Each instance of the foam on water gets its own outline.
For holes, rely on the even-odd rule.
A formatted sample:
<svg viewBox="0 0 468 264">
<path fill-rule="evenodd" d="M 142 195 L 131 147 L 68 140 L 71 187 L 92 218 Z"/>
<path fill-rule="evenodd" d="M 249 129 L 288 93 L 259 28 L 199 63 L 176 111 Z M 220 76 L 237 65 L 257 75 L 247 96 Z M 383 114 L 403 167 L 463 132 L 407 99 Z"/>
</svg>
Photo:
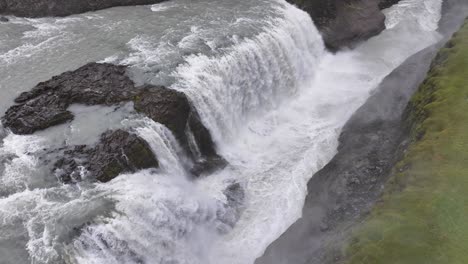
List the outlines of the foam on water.
<svg viewBox="0 0 468 264">
<path fill-rule="evenodd" d="M 321 56 L 325 53 L 323 44 L 319 34 L 308 15 L 292 6 L 287 6 L 283 18 L 271 22 L 267 30 L 251 39 L 243 40 L 231 50 L 221 56 L 210 57 L 205 55 L 192 56 L 187 58 L 186 63 L 178 67 L 175 76 L 178 81 L 171 87 L 187 94 L 196 106 L 206 124 L 213 133 L 220 147 L 236 135 L 247 119 L 257 115 L 261 115 L 270 110 L 278 107 L 284 99 L 296 94 L 299 84 L 311 78 L 315 72 Z"/>
<path fill-rule="evenodd" d="M 167 10 L 171 8 L 173 8 L 177 6 L 169 2 L 166 3 L 162 2 L 164 3 L 156 4 L 151 6 L 151 10 L 154 12 L 159 12 Z"/>
<path fill-rule="evenodd" d="M 0 256 L 8 255 L 4 263 L 122 263 L 217 263 L 242 264 L 251 263 L 301 215 L 308 179 L 335 155 L 341 129 L 350 116 L 369 96 L 383 78 L 408 57 L 438 40 L 435 26 L 440 16 L 441 0 L 413 0 L 403 2 L 386 11 L 389 18 L 389 29 L 353 50 L 332 54 L 326 52 L 319 34 L 307 14 L 281 1 L 266 1 L 273 6 L 262 19 L 245 15 L 228 21 L 231 32 L 211 31 L 209 27 L 223 29 L 228 24 L 215 14 L 227 10 L 233 1 L 222 1 L 207 14 L 211 21 L 204 21 L 202 16 L 187 21 L 179 28 L 164 28 L 162 33 L 152 34 L 153 26 L 141 23 L 141 34 L 125 35 L 126 26 L 118 21 L 103 22 L 107 17 L 111 20 L 113 13 L 128 14 L 124 8 L 80 17 L 83 22 L 87 19 L 103 24 L 90 27 L 98 33 L 88 32 L 88 36 L 103 41 L 88 47 L 95 60 L 105 60 L 132 66 L 132 76 L 137 82 L 172 83 L 171 88 L 186 93 L 215 139 L 219 152 L 230 162 L 226 168 L 205 178 L 193 181 L 186 170 L 189 161 L 168 129 L 127 109 L 72 107 L 77 117 L 75 122 L 30 136 L 7 135 L 0 147 L 0 159 L 4 165 L 0 170 Z M 145 139 L 158 157 L 160 168 L 122 175 L 109 183 L 101 184 L 84 183 L 63 186 L 56 181 L 48 168 L 39 166 L 44 149 L 52 145 L 49 139 L 61 129 L 68 131 L 62 141 L 70 145 L 91 142 L 106 128 L 127 128 Z M 60 22 L 54 22 L 54 27 L 36 26 L 41 33 L 27 33 L 26 37 L 37 41 L 57 37 L 55 30 L 79 32 L 68 27 L 61 28 Z M 245 192 L 245 201 L 241 206 L 230 204 L 225 191 L 233 183 L 239 183 Z M 114 37 L 115 30 L 123 35 L 114 40 L 122 45 L 113 52 L 101 53 L 114 45 L 107 46 L 98 34 Z M 91 112 L 95 112 L 110 123 L 85 130 Z M 175 8 L 156 5 L 145 9 L 169 19 Z M 30 51 L 1 53 L 13 63 Z M 180 12 L 194 12 L 184 0 L 173 1 Z M 265 4 L 246 8 L 246 14 L 264 14 Z M 203 0 L 206 5 L 194 6 L 200 13 L 212 2 Z M 127 9 L 151 17 L 143 8 Z M 30 56 L 45 56 L 52 53 L 40 53 L 41 46 L 34 46 L 39 50 Z M 232 209 L 242 209 L 239 220 Z M 83 45 L 84 35 L 73 39 Z M 67 59 L 59 56 L 50 59 L 60 61 Z M 248 1 L 239 6 L 253 4 Z"/>
</svg>

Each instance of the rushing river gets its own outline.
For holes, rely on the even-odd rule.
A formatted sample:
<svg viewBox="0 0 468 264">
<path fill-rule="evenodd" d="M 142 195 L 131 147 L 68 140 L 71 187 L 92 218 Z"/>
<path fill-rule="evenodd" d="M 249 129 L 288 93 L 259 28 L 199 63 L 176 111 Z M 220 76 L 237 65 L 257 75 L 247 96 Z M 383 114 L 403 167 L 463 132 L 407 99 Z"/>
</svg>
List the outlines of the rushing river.
<svg viewBox="0 0 468 264">
<path fill-rule="evenodd" d="M 436 42 L 440 36 L 436 33 L 442 0 L 405 0 L 385 11 L 388 29 L 353 50 L 331 54 L 325 50 L 321 37 L 308 15 L 283 1 L 267 0 L 175 0 L 153 6 L 121 7 L 62 18 L 29 19 L 9 17 L 12 22 L 0 24 L 0 114 L 11 106 L 15 97 L 37 84 L 65 71 L 75 69 L 91 61 L 108 62 L 130 66 L 129 74 L 135 82 L 163 85 L 184 92 L 197 109 L 204 123 L 211 131 L 219 152 L 230 163 L 226 168 L 194 182 L 183 168 L 184 158 L 177 155 L 179 146 L 169 131 L 161 125 L 135 114 L 131 105 L 120 108 L 73 105 L 70 110 L 77 116 L 73 122 L 27 136 L 14 135 L 0 128 L 0 264 L 49 263 L 117 264 L 124 263 L 204 264 L 209 263 L 250 264 L 301 215 L 308 180 L 336 154 L 340 130 L 356 109 L 363 104 L 382 79 L 412 54 Z M 63 186 L 42 162 L 46 148 L 93 143 L 105 129 L 130 128 L 148 142 L 160 161 L 161 169 L 119 176 L 109 183 L 83 183 Z M 234 182 L 240 183 L 245 192 L 244 203 L 227 206 L 224 190 Z M 225 225 L 226 218 L 236 225 Z M 240 218 L 234 217 L 234 212 L 241 212 Z"/>
</svg>

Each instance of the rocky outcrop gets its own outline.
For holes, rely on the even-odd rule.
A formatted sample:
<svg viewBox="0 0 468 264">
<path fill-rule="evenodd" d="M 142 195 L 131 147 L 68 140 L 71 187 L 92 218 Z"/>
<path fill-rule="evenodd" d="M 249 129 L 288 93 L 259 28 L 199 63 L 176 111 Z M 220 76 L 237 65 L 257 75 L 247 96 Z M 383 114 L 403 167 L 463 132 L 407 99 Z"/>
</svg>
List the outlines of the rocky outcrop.
<svg viewBox="0 0 468 264">
<path fill-rule="evenodd" d="M 74 115 L 66 109 L 72 104 L 99 105 L 113 105 L 122 102 L 131 100 L 137 92 L 132 81 L 125 74 L 125 67 L 106 64 L 91 63 L 73 72 L 67 72 L 55 77 L 48 81 L 40 83 L 29 92 L 22 93 L 19 97 L 15 99 L 16 105 L 7 110 L 6 114 L 2 119 L 4 126 L 10 129 L 14 134 L 31 134 L 37 131 L 72 120 Z"/>
<path fill-rule="evenodd" d="M 193 174 L 198 176 L 204 173 L 209 173 L 216 169 L 225 165 L 225 161 L 217 154 L 209 131 L 202 123 L 196 110 L 192 108 L 188 100 L 184 94 L 173 90 L 169 90 L 161 87 L 155 87 L 149 88 L 145 87 L 134 99 L 134 106 L 137 111 L 144 114 L 156 122 L 163 124 L 171 130 L 183 148 L 190 154 L 195 161 L 195 165 L 191 170 Z M 192 136 L 197 146 L 192 146 L 189 141 L 189 136 Z"/>
<path fill-rule="evenodd" d="M 378 34 L 385 29 L 385 17 L 381 11 L 381 9 L 389 7 L 399 1 L 397 0 L 319 0 L 286 0 L 289 2 L 298 6 L 310 14 L 318 28 L 322 33 L 325 43 L 328 49 L 335 51 L 343 47 L 351 47 L 355 44 Z"/>
<path fill-rule="evenodd" d="M 64 157 L 57 161 L 54 166 L 54 170 L 57 177 L 63 182 L 68 183 L 76 181 L 81 181 L 83 177 L 91 177 L 101 182 L 107 182 L 113 179 L 122 173 L 129 172 L 135 172 L 142 169 L 154 168 L 158 168 L 158 162 L 147 142 L 135 135 L 122 130 L 109 131 L 101 135 L 100 141 L 94 146 L 76 146 L 72 149 L 64 152 Z"/>
<path fill-rule="evenodd" d="M 164 125 L 170 129 L 188 155 L 194 162 L 192 173 L 197 176 L 211 171 L 225 165 L 225 161 L 216 152 L 214 143 L 208 130 L 202 123 L 197 112 L 183 93 L 160 86 L 147 85 L 140 87 L 136 87 L 132 80 L 126 75 L 126 67 L 109 64 L 90 63 L 74 71 L 66 72 L 47 81 L 40 83 L 30 91 L 23 93 L 14 100 L 17 104 L 9 108 L 2 120 L 4 127 L 17 134 L 28 134 L 73 120 L 73 114 L 66 109 L 72 104 L 97 105 L 111 106 L 133 101 L 135 110 Z M 111 169 L 103 169 L 91 162 L 86 166 L 100 181 L 107 181 L 117 172 L 129 171 L 129 168 L 139 168 L 148 166 L 141 166 L 130 160 L 128 164 L 117 157 L 111 155 L 111 147 L 95 149 L 81 146 L 66 154 L 72 158 L 64 159 L 57 167 L 62 168 L 64 174 L 76 175 L 77 168 L 82 168 L 76 157 L 86 156 L 85 160 L 93 160 L 104 166 L 108 163 Z M 136 144 L 137 140 L 132 135 L 124 135 L 122 131 L 103 135 L 99 144 L 103 146 L 110 146 L 116 140 L 128 145 L 121 146 L 126 154 L 140 151 L 147 152 L 141 142 Z M 155 164 L 149 161 L 144 164 Z M 59 176 L 65 180 L 67 176 Z"/>
<path fill-rule="evenodd" d="M 75 14 L 103 9 L 116 6 L 142 5 L 159 3 L 166 0 L 0 0 L 0 14 L 9 14 L 18 16 L 33 17 L 58 16 L 65 16 Z"/>
<path fill-rule="evenodd" d="M 399 2 L 401 0 L 380 0 L 379 4 L 379 8 L 381 9 L 385 9 L 390 7 L 395 4 Z"/>
</svg>

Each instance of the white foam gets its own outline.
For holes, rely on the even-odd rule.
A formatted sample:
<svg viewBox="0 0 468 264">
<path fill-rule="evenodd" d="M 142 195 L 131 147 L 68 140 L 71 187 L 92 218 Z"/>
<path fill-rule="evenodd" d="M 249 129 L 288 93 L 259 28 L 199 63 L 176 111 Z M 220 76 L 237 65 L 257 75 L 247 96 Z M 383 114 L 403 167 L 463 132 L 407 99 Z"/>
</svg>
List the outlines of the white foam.
<svg viewBox="0 0 468 264">
<path fill-rule="evenodd" d="M 150 5 L 150 9 L 154 12 L 160 12 L 165 11 L 169 9 L 174 8 L 176 5 L 173 4 L 169 2 L 170 3 L 163 3 L 155 4 L 151 6 Z"/>
<path fill-rule="evenodd" d="M 3 158 L 5 168 L 0 176 L 0 196 L 11 194 L 20 191 L 28 189 L 30 185 L 34 185 L 34 182 L 40 177 L 38 172 L 39 168 L 38 169 L 39 162 L 37 158 L 34 154 L 41 151 L 45 145 L 43 140 L 36 136 L 25 136 L 15 135 L 10 133 L 7 137 L 3 139 L 3 145 L 0 149 L 0 158 Z"/>
<path fill-rule="evenodd" d="M 227 168 L 195 182 L 187 179 L 186 161 L 172 134 L 163 126 L 147 119 L 132 119 L 120 121 L 123 127 L 131 128 L 149 143 L 161 163 L 160 169 L 122 175 L 109 183 L 96 185 L 56 186 L 45 189 L 29 188 L 31 179 L 37 178 L 37 161 L 34 155 L 40 152 L 44 143 L 41 137 L 8 135 L 1 150 L 0 156 L 12 154 L 14 158 L 6 164 L 5 170 L 10 170 L 0 178 L 17 193 L 0 198 L 0 223 L 5 223 L 0 231 L 0 240 L 24 242 L 30 258 L 36 263 L 58 263 L 64 255 L 75 259 L 79 263 L 191 263 L 217 263 L 242 264 L 251 263 L 300 216 L 306 193 L 306 183 L 314 173 L 326 164 L 336 152 L 340 130 L 348 118 L 365 100 L 382 79 L 409 56 L 439 39 L 432 26 L 438 19 L 441 0 L 425 0 L 424 5 L 435 9 L 417 8 L 406 1 L 395 7 L 390 29 L 353 50 L 332 55 L 325 52 L 320 36 L 307 14 L 284 3 L 283 18 L 272 20 L 262 33 L 248 39 L 232 36 L 234 46 L 212 55 L 190 55 L 173 76 L 179 80 L 171 87 L 186 93 L 198 110 L 203 121 L 212 133 L 220 153 L 231 163 Z M 174 43 L 152 39 L 149 35 L 136 36 L 128 45 L 134 52 L 120 63 L 146 68 L 164 61 L 160 58 L 171 52 L 178 52 L 173 46 L 179 43 L 181 49 L 190 49 L 203 29 L 193 29 L 191 36 Z M 226 200 L 223 191 L 233 181 L 239 182 L 247 194 L 241 218 L 230 232 L 221 236 L 218 229 Z M 9 58 L 30 54 L 35 45 L 13 52 Z M 116 203 L 111 217 L 100 217 L 112 209 L 110 199 Z M 73 228 L 83 228 L 81 234 L 73 239 Z M 237 24 L 248 23 L 244 18 L 233 22 Z M 208 45 L 215 50 L 218 44 L 214 41 Z M 45 33 L 37 36 L 47 38 L 54 34 Z M 413 10 L 407 14 L 406 8 Z"/>
<path fill-rule="evenodd" d="M 386 27 L 389 29 L 395 27 L 396 25 L 408 22 L 411 23 L 417 22 L 422 30 L 431 31 L 437 30 L 441 14 L 442 3 L 441 1 L 423 0 L 403 0 L 391 7 L 383 11 L 386 16 Z"/>
</svg>

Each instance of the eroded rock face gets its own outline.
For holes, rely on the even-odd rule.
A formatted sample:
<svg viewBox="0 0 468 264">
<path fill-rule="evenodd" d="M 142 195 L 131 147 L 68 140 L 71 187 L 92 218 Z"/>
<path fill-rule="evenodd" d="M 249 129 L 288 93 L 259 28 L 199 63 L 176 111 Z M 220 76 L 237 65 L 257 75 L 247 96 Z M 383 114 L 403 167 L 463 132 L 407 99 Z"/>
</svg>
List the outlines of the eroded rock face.
<svg viewBox="0 0 468 264">
<path fill-rule="evenodd" d="M 222 167 L 226 164 L 225 160 L 216 153 L 215 146 L 209 131 L 202 123 L 198 114 L 184 94 L 177 91 L 160 86 L 148 85 L 137 87 L 127 75 L 125 66 L 119 66 L 107 64 L 90 63 L 74 71 L 66 72 L 47 81 L 40 83 L 30 91 L 23 93 L 14 100 L 17 104 L 9 108 L 2 120 L 3 126 L 16 134 L 28 134 L 71 121 L 74 117 L 68 108 L 71 104 L 100 105 L 110 106 L 133 101 L 135 110 L 164 125 L 172 132 L 182 147 L 193 161 L 194 165 L 191 171 L 193 175 L 198 176 L 215 170 Z M 138 137 L 123 131 L 116 131 L 102 136 L 99 144 L 95 147 L 79 146 L 67 152 L 65 158 L 60 160 L 56 167 L 61 170 L 59 177 L 68 182 L 78 177 L 84 168 L 97 179 L 101 181 L 107 181 L 121 173 L 143 168 L 154 167 L 154 159 L 140 161 L 136 159 L 137 154 L 151 153 Z M 130 159 L 126 161 L 120 156 L 114 156 L 113 151 L 125 154 Z M 113 142 L 120 142 L 121 146 Z M 135 153 L 135 158 L 130 157 Z M 82 163 L 89 159 L 90 162 Z"/>
<path fill-rule="evenodd" d="M 115 131 L 109 131 L 101 135 L 100 141 L 94 146 L 77 146 L 70 150 L 65 151 L 64 157 L 57 161 L 54 166 L 54 170 L 58 178 L 63 182 L 67 183 L 82 180 L 82 177 L 90 177 L 102 182 L 107 182 L 113 179 L 122 173 L 129 172 L 135 172 L 142 169 L 157 168 L 159 164 L 157 159 L 146 141 L 135 135 L 123 130 L 117 130 Z"/>
<path fill-rule="evenodd" d="M 359 42 L 367 39 L 378 34 L 385 29 L 385 17 L 381 11 L 381 9 L 389 7 L 399 1 L 397 0 L 286 0 L 289 2 L 296 5 L 310 14 L 318 28 L 322 32 L 325 44 L 330 50 L 335 51 L 343 47 L 351 47 Z"/>
<path fill-rule="evenodd" d="M 33 17 L 58 16 L 64 16 L 103 9 L 118 6 L 141 5 L 161 3 L 166 0 L 0 0 L 0 13 L 6 14 L 10 14 L 18 16 Z"/>
</svg>

